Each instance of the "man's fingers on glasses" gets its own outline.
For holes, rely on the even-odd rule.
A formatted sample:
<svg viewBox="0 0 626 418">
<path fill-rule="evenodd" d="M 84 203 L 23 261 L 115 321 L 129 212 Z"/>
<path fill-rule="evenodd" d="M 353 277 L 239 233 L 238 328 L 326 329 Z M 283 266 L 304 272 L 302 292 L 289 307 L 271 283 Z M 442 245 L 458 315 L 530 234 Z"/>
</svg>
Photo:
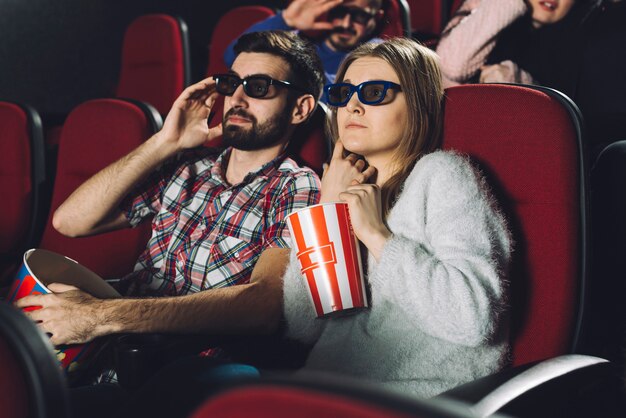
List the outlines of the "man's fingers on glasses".
<svg viewBox="0 0 626 418">
<path fill-rule="evenodd" d="M 331 23 L 327 22 L 316 22 L 312 25 L 311 29 L 314 30 L 331 30 L 333 29 L 333 25 Z"/>
<path fill-rule="evenodd" d="M 214 106 L 215 102 L 217 99 L 217 93 L 214 92 L 210 94 L 204 101 L 205 106 L 211 108 Z"/>
</svg>

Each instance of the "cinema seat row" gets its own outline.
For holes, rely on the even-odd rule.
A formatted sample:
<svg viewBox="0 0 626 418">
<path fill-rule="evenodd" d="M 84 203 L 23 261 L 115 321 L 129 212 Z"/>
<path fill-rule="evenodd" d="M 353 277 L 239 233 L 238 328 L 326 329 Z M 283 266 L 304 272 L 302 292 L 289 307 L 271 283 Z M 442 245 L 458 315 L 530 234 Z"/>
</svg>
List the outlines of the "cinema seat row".
<svg viewBox="0 0 626 418">
<path fill-rule="evenodd" d="M 480 417 L 502 412 L 511 416 L 550 416 L 546 412 L 579 410 L 597 397 L 609 408 L 611 400 L 601 399 L 612 391 L 599 388 L 615 388 L 614 363 L 588 354 L 604 354 L 606 347 L 590 348 L 588 337 L 596 327 L 590 322 L 596 319 L 586 296 L 602 294 L 594 286 L 596 278 L 590 264 L 591 247 L 588 179 L 583 147 L 580 112 L 571 101 L 556 91 L 539 87 L 485 84 L 456 87 L 447 91 L 445 106 L 444 147 L 469 155 L 485 174 L 501 205 L 515 237 L 516 248 L 510 282 L 512 366 L 501 373 L 461 386 L 441 395 L 435 403 L 466 403 L 465 409 Z M 158 112 L 131 102 L 115 99 L 105 99 L 85 103 L 72 112 L 63 129 L 59 150 L 59 170 L 73 165 L 68 175 L 57 173 L 57 180 L 70 179 L 64 186 L 55 184 L 53 207 L 85 176 L 105 164 L 105 148 L 113 148 L 113 137 L 123 137 L 125 132 L 134 132 L 123 141 L 137 144 L 158 127 Z M 254 394 L 271 392 L 278 396 L 288 396 L 291 413 L 300 415 L 300 408 L 312 408 L 311 403 L 325 409 L 334 406 L 368 409 L 382 400 L 368 395 L 355 398 L 355 393 L 337 400 L 336 393 L 307 387 L 280 376 L 278 387 L 251 385 L 208 402 L 228 402 L 243 393 Z M 104 264 L 121 266 L 122 256 L 111 252 L 109 244 L 97 243 L 94 250 L 75 255 L 78 261 L 98 270 L 98 264 L 92 264 L 93 251 Z M 67 253 L 73 246 L 72 240 L 85 249 L 93 238 L 73 239 L 61 238 L 56 250 Z M 596 163 L 593 173 L 601 173 L 604 159 L 615 165 L 614 158 L 624 158 L 624 154 L 610 149 Z M 328 144 L 311 146 L 318 153 L 318 163 L 328 156 Z M 118 242 L 113 247 L 135 241 L 130 238 L 114 238 L 110 235 L 101 239 Z M 307 129 L 314 131 L 321 126 L 326 116 L 322 113 Z M 64 157 L 67 137 L 69 146 L 80 150 L 71 157 Z M 359 393 L 359 384 L 340 381 L 350 391 Z M 97 141 L 101 147 L 92 152 L 92 148 L 80 142 Z M 31 129 L 24 124 L 23 140 L 28 140 Z M 298 152 L 306 159 L 313 154 L 301 148 Z M 11 335 L 3 335 L 6 345 L 11 346 Z M 423 402 L 417 401 L 414 411 L 416 415 Z M 313 137 L 326 139 L 318 129 Z M 115 158 L 125 152 L 121 148 L 116 150 Z M 284 385 L 291 385 L 288 393 L 284 395 Z M 255 410 L 253 404 L 247 404 L 245 410 Z M 131 245 L 137 252 L 141 247 L 136 243 Z M 338 384 L 331 378 L 328 388 Z M 424 415 L 425 416 L 465 416 L 461 415 Z M 614 279 L 603 277 L 603 283 Z"/>
<path fill-rule="evenodd" d="M 626 142 L 610 145 L 593 164 L 587 164 L 584 150 L 582 121 L 576 105 L 555 90 L 532 86 L 474 85 L 448 89 L 445 107 L 444 147 L 469 155 L 485 174 L 503 208 L 517 243 L 510 277 L 512 364 L 507 370 L 454 389 L 430 401 L 400 397 L 350 379 L 314 375 L 296 379 L 279 374 L 266 381 L 241 383 L 204 404 L 193 416 L 291 416 L 444 417 L 489 416 L 500 413 L 510 416 L 584 416 L 589 410 L 597 416 L 610 416 L 615 406 L 616 372 L 623 364 L 620 342 L 626 317 L 621 301 L 625 288 L 623 278 L 626 237 L 624 187 L 626 183 Z M 0 286 L 10 280 L 24 250 L 35 246 L 66 254 L 107 278 L 119 277 L 130 271 L 149 234 L 149 226 L 100 236 L 74 239 L 61 236 L 51 227 L 50 214 L 79 184 L 101 168 L 130 151 L 159 129 L 171 102 L 190 81 L 185 26 L 181 20 L 165 15 L 148 15 L 138 19 L 128 28 L 123 53 L 123 68 L 114 98 L 92 100 L 77 106 L 54 132 L 59 161 L 46 161 L 45 132 L 35 109 L 15 103 L 0 102 L 0 188 L 6 192 L 0 222 Z M 65 379 L 55 367 L 51 348 L 46 338 L 18 312 L 0 302 L 0 403 L 14 416 L 70 416 Z M 438 34 L 446 20 L 449 1 L 387 1 L 387 35 Z M 274 13 L 270 8 L 246 5 L 224 15 L 213 33 L 207 75 L 224 69 L 221 57 L 224 47 L 249 25 Z M 291 144 L 290 154 L 319 172 L 331 149 L 323 129 L 326 112 L 319 107 L 310 123 L 294 136 L 305 140 Z M 162 43 L 172 42 L 172 50 L 149 57 L 150 29 L 156 27 L 167 27 Z M 416 23 L 427 14 L 434 16 L 425 23 Z M 46 162 L 56 170 L 54 176 L 46 168 Z"/>
</svg>

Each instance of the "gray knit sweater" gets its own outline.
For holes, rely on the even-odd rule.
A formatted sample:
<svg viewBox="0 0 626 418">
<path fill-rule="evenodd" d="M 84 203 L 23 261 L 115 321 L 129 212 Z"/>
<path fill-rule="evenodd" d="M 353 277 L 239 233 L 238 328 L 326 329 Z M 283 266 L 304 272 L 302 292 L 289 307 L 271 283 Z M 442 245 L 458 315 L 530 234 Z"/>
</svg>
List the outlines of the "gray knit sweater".
<svg viewBox="0 0 626 418">
<path fill-rule="evenodd" d="M 384 248 L 378 264 L 370 254 L 368 261 L 368 281 L 371 293 L 371 307 L 347 317 L 316 319 L 294 252 L 284 278 L 284 311 L 287 323 L 287 337 L 314 345 L 303 369 L 335 372 L 380 383 L 392 389 L 409 394 L 429 397 L 463 383 L 496 371 L 506 363 L 508 350 L 504 275 L 510 258 L 511 240 L 504 220 L 495 207 L 483 180 L 464 157 L 448 152 L 438 151 L 421 158 L 406 181 L 397 201 L 389 213 L 388 225 L 393 235 Z"/>
</svg>

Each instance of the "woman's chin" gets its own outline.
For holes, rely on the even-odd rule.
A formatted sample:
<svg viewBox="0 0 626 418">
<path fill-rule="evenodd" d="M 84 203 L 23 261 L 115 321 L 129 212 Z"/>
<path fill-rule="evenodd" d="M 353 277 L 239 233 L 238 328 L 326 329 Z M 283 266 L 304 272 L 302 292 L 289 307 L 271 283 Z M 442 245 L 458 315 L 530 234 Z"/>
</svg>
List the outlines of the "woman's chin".
<svg viewBox="0 0 626 418">
<path fill-rule="evenodd" d="M 356 139 L 345 138 L 345 139 L 342 138 L 341 140 L 346 151 L 357 154 L 362 155 L 362 152 L 365 151 L 362 146 L 362 144 L 360 140 Z"/>
</svg>

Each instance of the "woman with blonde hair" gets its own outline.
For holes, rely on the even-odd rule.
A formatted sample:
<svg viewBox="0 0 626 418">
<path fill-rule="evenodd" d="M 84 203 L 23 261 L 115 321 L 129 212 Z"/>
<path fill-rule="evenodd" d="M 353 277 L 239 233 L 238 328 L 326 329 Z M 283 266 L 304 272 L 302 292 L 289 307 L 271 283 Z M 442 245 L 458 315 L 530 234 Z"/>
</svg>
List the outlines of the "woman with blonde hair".
<svg viewBox="0 0 626 418">
<path fill-rule="evenodd" d="M 439 151 L 443 118 L 442 104 L 444 94 L 437 54 L 411 40 L 397 38 L 378 44 L 366 44 L 353 51 L 340 66 L 335 83 L 325 87 L 326 101 L 333 107 L 329 130 L 337 142 L 332 159 L 322 178 L 322 203 L 347 201 L 354 231 L 368 252 L 366 265 L 370 307 L 348 316 L 315 318 L 294 251 L 284 278 L 284 308 L 287 337 L 313 345 L 303 369 L 334 372 L 380 383 L 392 389 L 419 396 L 433 396 L 457 385 L 496 371 L 506 363 L 508 350 L 505 308 L 506 288 L 504 279 L 510 258 L 511 241 L 504 219 L 496 208 L 482 177 L 463 156 L 450 152 Z"/>
</svg>

